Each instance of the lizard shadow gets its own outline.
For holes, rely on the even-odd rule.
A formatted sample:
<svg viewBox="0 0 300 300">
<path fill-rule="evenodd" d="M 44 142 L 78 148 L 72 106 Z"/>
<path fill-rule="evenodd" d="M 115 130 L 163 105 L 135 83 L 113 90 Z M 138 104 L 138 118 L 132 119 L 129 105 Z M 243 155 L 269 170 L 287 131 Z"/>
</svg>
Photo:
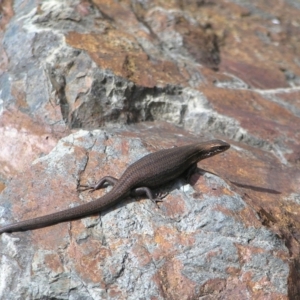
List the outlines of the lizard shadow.
<svg viewBox="0 0 300 300">
<path fill-rule="evenodd" d="M 281 194 L 281 192 L 276 190 L 271 189 L 258 186 L 257 186 L 246 184 L 241 183 L 234 181 L 229 180 L 229 182 L 238 187 L 252 190 L 258 192 L 264 193 L 277 194 Z M 203 172 L 203 175 L 205 172 L 219 177 L 221 177 L 212 172 L 204 170 L 205 169 L 200 169 L 201 173 Z"/>
<path fill-rule="evenodd" d="M 251 189 L 251 190 L 264 193 L 277 194 L 281 194 L 281 192 L 271 189 L 267 188 L 244 184 L 232 181 L 229 181 L 233 184 L 239 187 L 247 189 Z"/>
</svg>

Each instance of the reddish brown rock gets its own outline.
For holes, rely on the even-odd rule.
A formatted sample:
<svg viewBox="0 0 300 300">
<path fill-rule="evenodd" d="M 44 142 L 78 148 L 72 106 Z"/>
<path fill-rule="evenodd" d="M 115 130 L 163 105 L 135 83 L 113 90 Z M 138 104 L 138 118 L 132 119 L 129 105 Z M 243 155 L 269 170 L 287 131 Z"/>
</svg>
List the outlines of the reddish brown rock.
<svg viewBox="0 0 300 300">
<path fill-rule="evenodd" d="M 288 262 L 289 254 L 282 240 L 275 234 L 263 226 L 254 209 L 259 206 L 253 199 L 250 191 L 244 201 L 236 191 L 241 188 L 237 182 L 230 183 L 236 170 L 228 167 L 232 159 L 238 158 L 238 151 L 233 147 L 230 151 L 202 162 L 201 167 L 217 173 L 221 177 L 201 171 L 195 179 L 193 187 L 182 180 L 168 186 L 169 194 L 159 208 L 155 207 L 152 202 L 146 199 L 126 199 L 116 207 L 100 213 L 101 218 L 92 217 L 28 232 L 9 234 L 32 240 L 31 248 L 27 245 L 28 256 L 35 249 L 35 266 L 31 278 L 38 278 L 44 272 L 50 272 L 61 281 L 68 275 L 67 271 L 62 271 L 55 257 L 55 252 L 59 252 L 65 268 L 74 270 L 81 279 L 97 286 L 103 295 L 124 297 L 128 297 L 133 294 L 124 288 L 122 279 L 128 276 L 131 286 L 139 278 L 150 278 L 154 288 L 147 291 L 147 295 L 157 295 L 169 299 L 179 299 L 183 297 L 194 297 L 219 292 L 224 298 L 237 293 L 242 295 L 246 292 L 245 287 L 250 285 L 251 295 L 255 298 L 267 295 L 261 289 L 262 285 L 269 290 L 268 296 L 285 298 L 287 286 L 282 280 L 279 284 L 276 278 L 288 278 Z M 11 195 L 13 206 L 9 211 L 15 219 L 22 220 L 69 207 L 70 203 L 78 204 L 91 200 L 104 194 L 104 189 L 93 193 L 82 193 L 79 200 L 75 185 L 89 181 L 95 181 L 105 174 L 118 177 L 128 164 L 144 154 L 146 148 L 153 149 L 162 147 L 158 143 L 160 131 L 133 132 L 133 126 L 131 130 L 96 131 L 91 135 L 87 132 L 79 132 L 62 140 L 50 154 L 39 160 L 27 171 L 26 175 L 17 177 L 5 191 L 3 195 Z M 173 143 L 180 144 L 188 142 L 188 137 L 175 140 L 165 132 L 164 145 L 170 147 Z M 223 282 L 230 283 L 232 290 L 218 284 Z M 271 274 L 266 277 L 264 273 L 267 264 Z M 150 132 L 154 141 L 147 141 Z M 26 190 L 19 188 L 23 185 L 28 186 Z M 21 204 L 18 197 L 27 201 Z M 279 229 L 282 225 L 275 219 Z M 51 291 L 56 291 L 55 286 L 51 286 Z M 103 292 L 108 289 L 109 295 Z M 252 158 L 258 163 L 258 158 Z M 196 197 L 194 191 L 199 192 Z"/>
<path fill-rule="evenodd" d="M 199 163 L 199 169 L 187 184 L 182 178 L 162 188 L 170 193 L 157 209 L 147 198 L 129 198 L 112 209 L 91 217 L 29 232 L 1 235 L 1 279 L 0 298 L 10 299 L 25 298 L 137 299 L 141 297 L 148 299 L 299 299 L 300 184 L 299 117 L 300 77 L 299 44 L 299 4 L 294 1 L 139 1 L 92 1 L 13 2 L 2 1 L 0 11 L 0 160 L 1 224 L 45 214 L 89 201 L 104 194 L 107 190 L 78 194 L 76 188 L 80 182 L 94 182 L 104 175 L 119 176 L 128 165 L 146 153 L 200 139 L 221 138 L 233 145 L 229 151 Z M 92 134 L 77 131 L 82 128 L 91 130 Z"/>
</svg>

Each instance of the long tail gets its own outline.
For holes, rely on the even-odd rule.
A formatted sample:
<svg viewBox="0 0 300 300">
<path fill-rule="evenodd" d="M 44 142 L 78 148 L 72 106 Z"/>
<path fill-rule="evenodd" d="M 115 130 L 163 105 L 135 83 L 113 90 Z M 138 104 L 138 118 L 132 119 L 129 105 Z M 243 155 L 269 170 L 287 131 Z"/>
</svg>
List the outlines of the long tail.
<svg viewBox="0 0 300 300">
<path fill-rule="evenodd" d="M 113 190 L 108 193 L 102 197 L 98 199 L 91 202 L 87 203 L 68 209 L 54 213 L 39 217 L 18 222 L 0 228 L 0 234 L 7 232 L 11 232 L 31 230 L 49 226 L 59 223 L 72 220 L 77 219 L 97 213 L 107 208 L 117 202 L 126 195 L 122 197 L 116 195 Z"/>
</svg>

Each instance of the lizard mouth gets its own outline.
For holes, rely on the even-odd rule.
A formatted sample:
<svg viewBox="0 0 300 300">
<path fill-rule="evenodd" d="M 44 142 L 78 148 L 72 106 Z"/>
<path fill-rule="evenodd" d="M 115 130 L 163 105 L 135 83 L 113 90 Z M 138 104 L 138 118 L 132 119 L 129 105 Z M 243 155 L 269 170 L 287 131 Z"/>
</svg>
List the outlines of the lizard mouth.
<svg viewBox="0 0 300 300">
<path fill-rule="evenodd" d="M 218 147 L 217 151 L 220 152 L 226 151 L 226 150 L 230 148 L 230 146 L 228 143 L 227 145 L 223 145 Z"/>
<path fill-rule="evenodd" d="M 225 145 L 221 145 L 214 148 L 209 151 L 208 151 L 202 156 L 207 157 L 213 156 L 217 154 L 225 151 L 230 148 L 230 145 L 228 144 L 223 144 Z"/>
</svg>

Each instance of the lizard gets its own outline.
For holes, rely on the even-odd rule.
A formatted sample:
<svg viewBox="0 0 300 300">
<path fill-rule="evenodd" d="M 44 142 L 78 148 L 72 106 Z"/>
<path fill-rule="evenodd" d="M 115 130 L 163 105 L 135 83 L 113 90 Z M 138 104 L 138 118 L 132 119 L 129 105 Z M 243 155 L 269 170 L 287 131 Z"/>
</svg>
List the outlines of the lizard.
<svg viewBox="0 0 300 300">
<path fill-rule="evenodd" d="M 97 213 L 110 207 L 122 200 L 124 198 L 131 195 L 145 193 L 152 202 L 156 203 L 162 200 L 154 197 L 151 189 L 156 188 L 163 185 L 185 173 L 189 175 L 194 171 L 197 166 L 197 162 L 203 159 L 208 158 L 225 151 L 230 148 L 230 144 L 220 140 L 211 140 L 204 142 L 197 142 L 182 146 L 165 149 L 146 155 L 129 166 L 124 172 L 119 180 L 111 176 L 106 176 L 101 179 L 94 185 L 80 185 L 81 191 L 90 189 L 92 191 L 102 188 L 108 184 L 112 184 L 113 188 L 103 196 L 93 201 L 71 208 L 50 214 L 10 224 L 0 228 L 0 233 L 32 230 L 88 216 Z"/>
</svg>

